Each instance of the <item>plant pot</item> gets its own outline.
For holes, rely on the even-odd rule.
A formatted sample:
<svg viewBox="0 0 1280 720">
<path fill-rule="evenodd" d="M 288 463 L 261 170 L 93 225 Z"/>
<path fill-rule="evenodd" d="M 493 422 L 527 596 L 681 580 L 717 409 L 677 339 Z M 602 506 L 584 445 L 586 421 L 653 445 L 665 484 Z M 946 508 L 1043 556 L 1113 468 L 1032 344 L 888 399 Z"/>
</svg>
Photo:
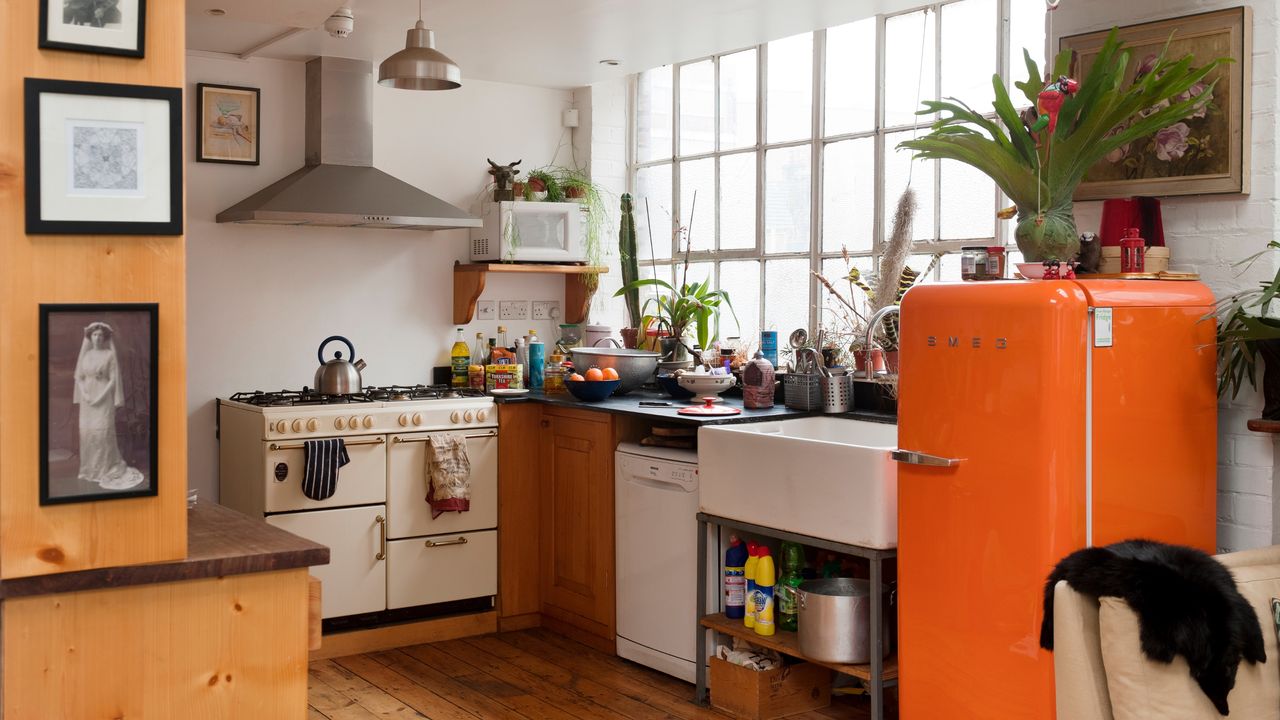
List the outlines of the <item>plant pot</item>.
<svg viewBox="0 0 1280 720">
<path fill-rule="evenodd" d="M 627 328 L 623 328 L 619 331 L 622 338 L 624 348 L 632 349 L 637 348 L 637 343 L 639 332 L 638 328 L 629 327 Z"/>
<path fill-rule="evenodd" d="M 667 336 L 659 337 L 659 351 L 662 356 L 662 360 L 670 362 L 679 362 L 687 360 L 689 357 L 688 349 L 683 343 L 680 338 Z"/>
<path fill-rule="evenodd" d="M 524 200 L 526 185 L 523 181 L 513 183 L 512 191 L 516 200 Z"/>
<path fill-rule="evenodd" d="M 876 348 L 870 351 L 871 369 L 871 374 L 882 373 L 886 371 L 883 350 Z M 853 353 L 856 371 L 864 373 L 864 377 L 867 377 L 868 354 L 868 350 L 854 350 Z"/>
<path fill-rule="evenodd" d="M 895 375 L 899 373 L 899 350 L 890 350 L 888 351 L 884 351 L 884 362 L 887 373 Z"/>
<path fill-rule="evenodd" d="M 566 200 L 572 200 L 579 201 L 585 199 L 586 195 L 585 188 L 578 186 L 565 187 L 564 191 Z"/>
<path fill-rule="evenodd" d="M 1025 261 L 1037 263 L 1049 260 L 1073 261 L 1078 255 L 1080 248 L 1079 236 L 1074 222 L 1072 202 L 1068 201 L 1059 206 L 1046 209 L 1039 215 L 1034 208 L 1018 207 L 1018 222 L 1014 232 L 1017 245 L 1024 256 Z"/>
<path fill-rule="evenodd" d="M 1262 416 L 1264 420 L 1280 421 L 1280 340 L 1256 340 L 1257 348 L 1264 361 L 1262 388 L 1264 400 L 1264 406 Z"/>
</svg>

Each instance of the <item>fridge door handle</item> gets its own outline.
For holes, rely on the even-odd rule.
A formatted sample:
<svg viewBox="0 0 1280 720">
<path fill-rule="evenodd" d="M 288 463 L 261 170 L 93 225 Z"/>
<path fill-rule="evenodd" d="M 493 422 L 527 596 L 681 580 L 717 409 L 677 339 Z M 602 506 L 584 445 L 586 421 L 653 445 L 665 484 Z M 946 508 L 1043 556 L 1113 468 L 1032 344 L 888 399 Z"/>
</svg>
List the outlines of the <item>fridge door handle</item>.
<svg viewBox="0 0 1280 720">
<path fill-rule="evenodd" d="M 900 463 L 933 467 L 954 467 L 961 463 L 961 459 L 941 457 L 916 451 L 897 449 L 891 452 L 891 458 Z"/>
</svg>

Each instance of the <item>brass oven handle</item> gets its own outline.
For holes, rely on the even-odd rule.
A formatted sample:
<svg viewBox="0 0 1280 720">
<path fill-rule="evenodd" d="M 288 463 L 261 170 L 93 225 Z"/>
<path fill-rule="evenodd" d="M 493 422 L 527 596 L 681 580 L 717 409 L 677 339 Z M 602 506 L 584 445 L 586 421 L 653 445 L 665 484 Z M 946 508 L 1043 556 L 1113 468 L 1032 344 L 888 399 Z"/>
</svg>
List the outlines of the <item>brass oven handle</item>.
<svg viewBox="0 0 1280 720">
<path fill-rule="evenodd" d="M 355 441 L 345 441 L 345 446 L 380 445 L 386 443 L 385 438 L 379 437 L 373 440 Z M 268 446 L 268 450 L 275 451 L 289 449 L 300 449 L 304 447 L 303 443 L 282 444 L 272 443 Z"/>
<path fill-rule="evenodd" d="M 380 537 L 380 550 L 375 557 L 375 560 L 381 561 L 386 559 L 387 541 L 386 519 L 381 515 L 377 515 L 374 521 L 379 525 Z"/>
<path fill-rule="evenodd" d="M 468 539 L 464 536 L 459 536 L 456 540 L 446 541 L 435 541 L 429 540 L 425 541 L 425 547 L 429 548 L 456 545 L 463 545 L 468 543 Z"/>
<path fill-rule="evenodd" d="M 391 440 L 392 444 L 411 443 L 421 443 L 430 442 L 430 437 L 408 438 L 404 438 L 397 436 L 393 436 Z M 487 438 L 496 436 L 497 431 L 489 431 L 491 432 L 481 434 L 464 436 L 464 439 L 476 439 Z"/>
<path fill-rule="evenodd" d="M 935 467 L 956 467 L 962 460 L 955 458 L 949 458 L 937 456 L 915 451 L 896 449 L 891 452 L 891 458 L 899 463 Z"/>
</svg>

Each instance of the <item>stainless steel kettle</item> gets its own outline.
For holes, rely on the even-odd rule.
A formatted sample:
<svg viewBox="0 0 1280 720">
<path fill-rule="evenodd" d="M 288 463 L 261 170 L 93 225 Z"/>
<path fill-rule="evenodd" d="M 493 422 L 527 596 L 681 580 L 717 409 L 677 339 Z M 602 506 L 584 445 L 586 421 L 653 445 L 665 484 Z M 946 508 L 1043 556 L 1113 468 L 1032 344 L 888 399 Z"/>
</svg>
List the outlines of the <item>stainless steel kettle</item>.
<svg viewBox="0 0 1280 720">
<path fill-rule="evenodd" d="M 318 359 L 320 364 L 315 374 L 314 385 L 317 392 L 332 395 L 361 393 L 362 389 L 361 371 L 367 366 L 362 359 L 353 362 L 343 358 L 341 351 L 335 351 L 333 359 L 326 361 L 324 357 L 325 346 L 334 341 L 340 341 L 347 346 L 350 358 L 354 358 L 355 352 L 352 344 L 347 338 L 340 336 L 330 336 L 321 343 L 318 349 Z"/>
</svg>

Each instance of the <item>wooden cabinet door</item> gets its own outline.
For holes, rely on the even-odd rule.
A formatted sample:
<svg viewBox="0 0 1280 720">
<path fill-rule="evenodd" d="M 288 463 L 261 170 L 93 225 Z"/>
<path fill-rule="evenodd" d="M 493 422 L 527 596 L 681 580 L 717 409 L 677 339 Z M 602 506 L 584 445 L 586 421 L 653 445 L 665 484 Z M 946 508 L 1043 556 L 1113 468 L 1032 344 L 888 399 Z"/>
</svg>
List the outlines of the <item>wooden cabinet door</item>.
<svg viewBox="0 0 1280 720">
<path fill-rule="evenodd" d="M 542 558 L 543 612 L 552 617 L 609 640 L 614 638 L 615 599 L 613 439 L 612 418 L 609 414 L 544 407 L 541 456 Z"/>
</svg>

